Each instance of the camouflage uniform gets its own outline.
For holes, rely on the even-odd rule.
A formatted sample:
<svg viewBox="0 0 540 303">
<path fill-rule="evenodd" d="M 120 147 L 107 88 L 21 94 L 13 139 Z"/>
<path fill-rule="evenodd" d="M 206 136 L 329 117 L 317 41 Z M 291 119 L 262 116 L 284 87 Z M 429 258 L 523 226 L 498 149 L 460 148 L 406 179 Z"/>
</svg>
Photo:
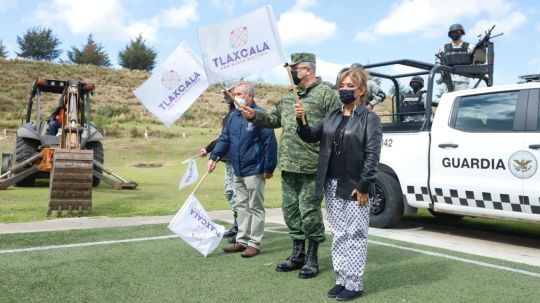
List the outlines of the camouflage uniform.
<svg viewBox="0 0 540 303">
<path fill-rule="evenodd" d="M 289 229 L 289 233 L 294 240 L 300 240 L 311 239 L 321 243 L 325 240 L 323 220 L 321 210 L 322 197 L 314 196 L 319 148 L 319 143 L 306 143 L 299 138 L 296 131 L 297 125 L 294 109 L 295 100 L 292 91 L 281 99 L 273 110 L 268 113 L 257 111 L 253 123 L 259 126 L 271 128 L 282 128 L 278 151 L 278 167 L 282 172 L 282 208 L 285 221 Z M 298 88 L 298 93 L 306 113 L 306 118 L 309 125 L 316 125 L 320 122 L 327 112 L 341 105 L 337 91 L 332 84 L 318 79 L 305 90 Z"/>
</svg>

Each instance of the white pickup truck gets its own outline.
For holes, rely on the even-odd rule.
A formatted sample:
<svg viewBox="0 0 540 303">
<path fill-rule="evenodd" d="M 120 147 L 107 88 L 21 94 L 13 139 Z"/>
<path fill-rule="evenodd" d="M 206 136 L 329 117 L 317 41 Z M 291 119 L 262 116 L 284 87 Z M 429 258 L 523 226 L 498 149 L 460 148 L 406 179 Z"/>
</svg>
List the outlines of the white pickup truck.
<svg viewBox="0 0 540 303">
<path fill-rule="evenodd" d="M 432 214 L 442 219 L 457 219 L 463 216 L 477 216 L 518 220 L 540 223 L 540 175 L 537 171 L 540 152 L 540 81 L 521 84 L 470 89 L 443 94 L 433 115 L 431 108 L 432 94 L 428 93 L 425 117 L 424 122 L 399 122 L 399 102 L 395 102 L 393 118 L 395 122 L 383 123 L 383 139 L 380 163 L 371 210 L 370 225 L 376 227 L 388 227 L 398 222 L 404 214 L 413 213 L 419 208 L 429 209 Z M 423 72 L 393 76 L 371 71 L 374 76 L 386 78 L 390 80 L 413 75 L 428 74 L 428 92 L 433 92 L 433 78 L 441 70 L 452 69 L 436 65 L 426 65 Z M 373 68 L 389 64 L 374 64 Z"/>
</svg>

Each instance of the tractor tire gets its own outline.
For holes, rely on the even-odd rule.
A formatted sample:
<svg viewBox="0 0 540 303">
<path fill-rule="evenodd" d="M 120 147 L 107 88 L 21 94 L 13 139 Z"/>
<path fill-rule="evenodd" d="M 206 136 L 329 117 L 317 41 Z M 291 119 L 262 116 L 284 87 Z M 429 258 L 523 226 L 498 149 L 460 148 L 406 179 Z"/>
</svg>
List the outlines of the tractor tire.
<svg viewBox="0 0 540 303">
<path fill-rule="evenodd" d="M 399 222 L 402 218 L 404 209 L 402 192 L 399 183 L 396 178 L 384 172 L 380 171 L 374 184 L 374 190 L 373 199 L 370 205 L 370 217 L 369 222 L 371 227 L 382 228 L 387 228 Z"/>
<path fill-rule="evenodd" d="M 15 164 L 20 163 L 28 159 L 38 152 L 39 141 L 21 137 L 17 137 L 16 141 L 15 160 Z M 34 187 L 36 177 L 35 174 L 29 176 L 15 184 L 20 187 Z"/>
<path fill-rule="evenodd" d="M 103 165 L 104 161 L 104 153 L 102 143 L 98 141 L 91 141 L 86 144 L 86 149 L 91 150 L 89 149 L 93 150 L 93 159 L 99 163 Z M 100 183 L 100 179 L 95 177 L 93 177 L 93 181 L 92 183 L 93 187 L 97 187 Z M 93 169 L 103 174 L 103 170 L 99 167 L 95 165 L 94 164 Z"/>
<path fill-rule="evenodd" d="M 12 165 L 12 155 L 10 154 L 2 154 L 2 165 L 1 169 L 0 174 L 3 175 L 9 171 Z M 6 176 L 9 177 L 9 176 L 10 175 Z"/>
<path fill-rule="evenodd" d="M 443 213 L 437 212 L 431 209 L 429 209 L 429 212 L 436 218 L 442 222 L 449 223 L 460 221 L 463 217 L 462 215 L 458 215 Z"/>
</svg>

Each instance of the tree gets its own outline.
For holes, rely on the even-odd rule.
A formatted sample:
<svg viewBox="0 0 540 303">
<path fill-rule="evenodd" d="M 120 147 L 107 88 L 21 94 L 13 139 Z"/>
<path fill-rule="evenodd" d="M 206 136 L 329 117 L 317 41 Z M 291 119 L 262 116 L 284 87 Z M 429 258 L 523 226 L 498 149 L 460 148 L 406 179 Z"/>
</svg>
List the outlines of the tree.
<svg viewBox="0 0 540 303">
<path fill-rule="evenodd" d="M 54 36 L 50 28 L 40 27 L 35 27 L 28 30 L 23 37 L 17 36 L 17 42 L 21 52 L 16 54 L 17 56 L 28 59 L 52 61 L 58 58 L 62 52 L 58 47 L 61 43 L 58 38 Z"/>
<path fill-rule="evenodd" d="M 150 71 L 155 67 L 156 63 L 157 52 L 152 48 L 147 47 L 140 33 L 139 36 L 133 40 L 128 43 L 124 49 L 119 52 L 119 65 L 125 68 L 132 69 L 137 69 L 141 70 Z"/>
<path fill-rule="evenodd" d="M 3 44 L 1 39 L 0 42 L 0 58 L 4 59 L 5 58 L 7 57 L 7 50 L 5 46 Z"/>
<path fill-rule="evenodd" d="M 68 62 L 78 64 L 88 64 L 100 66 L 111 66 L 111 64 L 108 56 L 104 50 L 102 44 L 96 43 L 93 39 L 92 34 L 90 34 L 87 41 L 86 45 L 82 46 L 82 50 L 74 46 L 71 46 L 71 50 L 67 50 Z"/>
</svg>

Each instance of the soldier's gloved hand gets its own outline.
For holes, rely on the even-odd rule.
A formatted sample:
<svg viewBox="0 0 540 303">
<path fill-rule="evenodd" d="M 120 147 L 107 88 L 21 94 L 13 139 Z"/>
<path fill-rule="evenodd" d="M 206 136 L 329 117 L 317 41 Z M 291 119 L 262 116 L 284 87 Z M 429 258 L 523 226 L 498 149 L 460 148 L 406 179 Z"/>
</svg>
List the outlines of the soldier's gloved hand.
<svg viewBox="0 0 540 303">
<path fill-rule="evenodd" d="M 386 94 L 382 91 L 379 91 L 376 95 L 379 100 L 379 102 L 383 102 L 386 98 Z"/>
</svg>

